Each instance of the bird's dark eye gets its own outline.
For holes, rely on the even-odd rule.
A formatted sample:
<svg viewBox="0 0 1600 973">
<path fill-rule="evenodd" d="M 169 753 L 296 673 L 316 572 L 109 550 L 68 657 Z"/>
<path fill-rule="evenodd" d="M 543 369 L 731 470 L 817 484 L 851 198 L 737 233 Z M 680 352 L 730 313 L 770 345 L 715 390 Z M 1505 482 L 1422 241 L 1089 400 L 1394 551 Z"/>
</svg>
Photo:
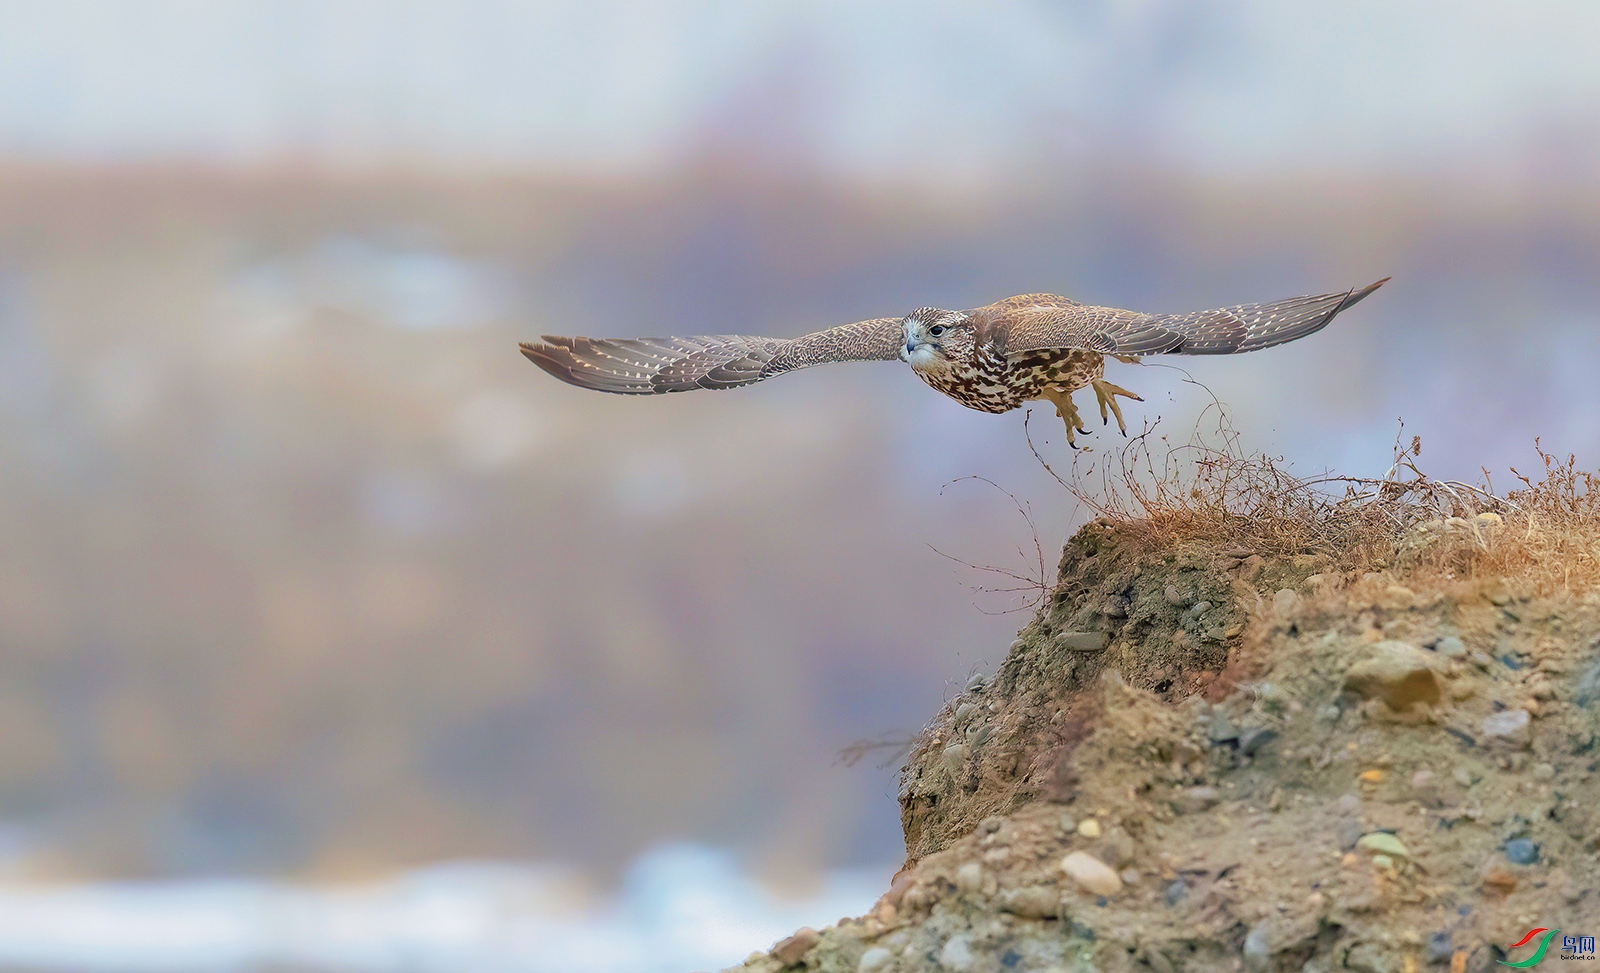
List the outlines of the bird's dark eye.
<svg viewBox="0 0 1600 973">
<path fill-rule="evenodd" d="M 930 335 L 937 337 L 943 334 L 945 330 L 944 326 L 940 325 L 936 325 L 929 329 Z"/>
</svg>

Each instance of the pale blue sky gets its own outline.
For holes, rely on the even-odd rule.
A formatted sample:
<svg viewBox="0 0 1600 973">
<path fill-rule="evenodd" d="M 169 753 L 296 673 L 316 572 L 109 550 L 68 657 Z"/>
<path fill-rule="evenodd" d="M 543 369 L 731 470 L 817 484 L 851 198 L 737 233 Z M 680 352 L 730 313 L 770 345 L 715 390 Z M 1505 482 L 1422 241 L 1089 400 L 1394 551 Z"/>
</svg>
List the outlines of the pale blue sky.
<svg viewBox="0 0 1600 973">
<path fill-rule="evenodd" d="M 294 156 L 345 162 L 403 159 L 634 172 L 671 165 L 710 141 L 730 139 L 813 166 L 869 176 L 987 180 L 1083 151 L 1152 153 L 1186 166 L 1256 169 L 1447 166 L 1467 171 L 1525 164 L 1529 155 L 1593 154 L 1600 111 L 1600 5 L 1580 2 L 1323 2 L 1131 0 L 1081 3 L 813 2 L 406 0 L 58 0 L 52 3 L 0 2 L 0 154 L 87 159 L 199 156 L 249 162 Z"/>
</svg>

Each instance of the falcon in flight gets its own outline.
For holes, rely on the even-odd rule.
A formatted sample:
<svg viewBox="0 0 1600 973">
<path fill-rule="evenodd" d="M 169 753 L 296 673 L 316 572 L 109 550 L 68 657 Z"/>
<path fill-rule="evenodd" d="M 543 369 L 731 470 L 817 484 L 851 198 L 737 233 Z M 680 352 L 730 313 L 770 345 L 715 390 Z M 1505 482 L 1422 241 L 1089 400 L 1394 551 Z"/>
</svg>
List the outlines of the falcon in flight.
<svg viewBox="0 0 1600 973">
<path fill-rule="evenodd" d="M 1066 423 L 1068 442 L 1075 447 L 1075 433 L 1088 433 L 1071 398 L 1076 390 L 1092 387 L 1104 425 L 1109 410 L 1126 436 L 1126 426 L 1116 395 L 1142 402 L 1140 396 L 1103 379 L 1105 355 L 1129 363 L 1158 354 L 1213 355 L 1255 351 L 1311 335 L 1387 281 L 1387 277 L 1362 289 L 1179 314 L 1149 314 L 1084 304 L 1052 294 L 1027 294 L 963 312 L 924 307 L 906 316 L 866 320 L 790 339 L 750 335 L 721 335 L 619 339 L 550 336 L 520 346 L 524 356 L 552 375 L 575 386 L 613 393 L 641 395 L 743 386 L 804 367 L 842 361 L 903 360 L 923 382 L 971 409 L 1003 414 L 1032 400 L 1049 400 Z"/>
</svg>

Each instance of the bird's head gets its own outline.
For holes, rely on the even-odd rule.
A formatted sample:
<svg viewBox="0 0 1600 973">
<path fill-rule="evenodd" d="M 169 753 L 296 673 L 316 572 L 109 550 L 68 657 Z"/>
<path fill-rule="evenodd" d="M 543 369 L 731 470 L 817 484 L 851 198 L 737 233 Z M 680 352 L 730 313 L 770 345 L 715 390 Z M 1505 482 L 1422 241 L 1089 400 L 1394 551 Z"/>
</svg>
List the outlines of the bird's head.
<svg viewBox="0 0 1600 973">
<path fill-rule="evenodd" d="M 907 316 L 903 322 L 905 340 L 899 356 L 919 371 L 935 371 L 947 368 L 953 363 L 971 361 L 975 348 L 974 327 L 969 317 L 963 312 L 929 308 L 922 308 Z"/>
</svg>

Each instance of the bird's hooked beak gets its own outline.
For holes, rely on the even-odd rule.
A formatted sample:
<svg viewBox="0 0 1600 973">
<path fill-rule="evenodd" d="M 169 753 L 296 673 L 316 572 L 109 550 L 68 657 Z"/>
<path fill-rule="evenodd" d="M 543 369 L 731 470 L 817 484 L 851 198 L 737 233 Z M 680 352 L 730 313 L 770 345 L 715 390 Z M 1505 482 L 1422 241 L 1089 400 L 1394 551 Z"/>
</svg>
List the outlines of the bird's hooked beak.
<svg viewBox="0 0 1600 973">
<path fill-rule="evenodd" d="M 902 361 L 910 363 L 919 349 L 929 344 L 918 337 L 915 325 L 909 321 L 905 323 L 905 340 L 899 356 Z"/>
</svg>

